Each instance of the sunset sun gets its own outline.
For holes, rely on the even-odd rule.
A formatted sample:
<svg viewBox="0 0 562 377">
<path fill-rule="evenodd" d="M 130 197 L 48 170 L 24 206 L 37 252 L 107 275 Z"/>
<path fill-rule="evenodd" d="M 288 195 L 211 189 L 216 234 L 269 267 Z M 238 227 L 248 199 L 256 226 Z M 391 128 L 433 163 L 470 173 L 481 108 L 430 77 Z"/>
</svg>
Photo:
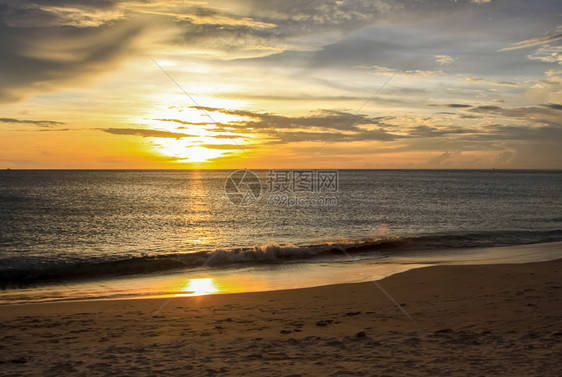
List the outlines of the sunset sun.
<svg viewBox="0 0 562 377">
<path fill-rule="evenodd" d="M 155 149 L 161 154 L 168 157 L 173 157 L 179 160 L 185 160 L 191 162 L 205 162 L 209 160 L 220 156 L 225 153 L 225 151 L 216 149 L 211 149 L 199 144 L 194 144 L 189 141 L 180 139 L 178 140 L 173 139 L 169 140 L 163 140 L 155 142 Z"/>
</svg>

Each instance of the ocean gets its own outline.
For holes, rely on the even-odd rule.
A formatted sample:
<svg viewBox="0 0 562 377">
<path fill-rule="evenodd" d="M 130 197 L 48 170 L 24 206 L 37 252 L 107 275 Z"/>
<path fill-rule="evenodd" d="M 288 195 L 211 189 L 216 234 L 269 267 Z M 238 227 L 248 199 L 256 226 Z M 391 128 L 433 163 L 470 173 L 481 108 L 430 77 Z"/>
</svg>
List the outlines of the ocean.
<svg viewBox="0 0 562 377">
<path fill-rule="evenodd" d="M 0 303 L 66 299 L 151 296 L 173 294 L 184 287 L 175 280 L 214 275 L 215 287 L 206 293 L 296 287 L 367 279 L 347 270 L 353 262 L 371 266 L 386 264 L 390 272 L 403 270 L 408 263 L 417 266 L 435 263 L 435 255 L 447 258 L 470 254 L 471 249 L 562 241 L 562 171 L 513 170 L 116 170 L 0 170 Z M 217 289 L 226 280 L 232 289 Z"/>
</svg>

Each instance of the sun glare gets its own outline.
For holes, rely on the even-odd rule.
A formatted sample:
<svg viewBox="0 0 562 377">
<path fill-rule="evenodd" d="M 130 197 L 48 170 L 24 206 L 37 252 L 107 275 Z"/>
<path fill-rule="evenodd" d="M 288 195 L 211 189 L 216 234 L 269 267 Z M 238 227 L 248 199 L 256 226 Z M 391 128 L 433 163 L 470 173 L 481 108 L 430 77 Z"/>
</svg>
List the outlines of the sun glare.
<svg viewBox="0 0 562 377">
<path fill-rule="evenodd" d="M 175 158 L 180 162 L 195 163 L 203 163 L 232 152 L 233 141 L 229 137 L 229 132 L 218 132 L 214 121 L 227 123 L 235 118 L 218 112 L 212 120 L 199 111 L 191 108 L 183 108 L 177 105 L 156 110 L 149 116 L 151 129 L 167 131 L 174 134 L 167 138 L 154 138 L 152 144 L 153 151 L 164 156 Z M 243 144 L 244 140 L 238 135 L 232 135 L 237 144 Z"/>
<path fill-rule="evenodd" d="M 218 290 L 215 285 L 213 278 L 199 278 L 197 279 L 191 279 L 184 290 L 182 295 L 189 296 L 197 296 L 210 294 L 218 292 Z"/>
<path fill-rule="evenodd" d="M 186 160 L 186 162 L 205 162 L 209 160 L 220 156 L 226 152 L 225 150 L 212 149 L 204 147 L 204 144 L 196 146 L 192 146 L 192 143 L 180 139 L 178 140 L 173 139 L 169 140 L 165 140 L 159 141 L 159 145 L 155 147 L 160 154 L 170 157 L 175 157 L 181 160 Z"/>
</svg>

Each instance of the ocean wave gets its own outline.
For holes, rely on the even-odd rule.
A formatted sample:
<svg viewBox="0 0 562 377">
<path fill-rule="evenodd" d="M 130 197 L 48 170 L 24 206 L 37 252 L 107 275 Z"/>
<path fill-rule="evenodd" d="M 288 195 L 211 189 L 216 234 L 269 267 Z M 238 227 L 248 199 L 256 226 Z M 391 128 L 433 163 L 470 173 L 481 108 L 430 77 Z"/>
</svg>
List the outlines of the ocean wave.
<svg viewBox="0 0 562 377">
<path fill-rule="evenodd" d="M 9 268 L 0 270 L 0 288 L 5 289 L 25 287 L 31 284 L 105 278 L 156 273 L 184 269 L 205 267 L 216 268 L 236 267 L 246 265 L 297 263 L 338 256 L 344 257 L 350 254 L 377 257 L 392 255 L 405 251 L 412 251 L 503 246 L 558 241 L 562 240 L 562 230 L 536 231 L 509 231 L 445 234 L 434 234 L 419 236 L 356 240 L 357 241 L 338 241 L 307 245 L 282 245 L 274 243 L 250 248 L 228 249 L 218 249 L 204 252 L 164 254 L 148 256 L 142 256 L 119 260 L 57 263 L 41 267 L 27 268 Z"/>
</svg>

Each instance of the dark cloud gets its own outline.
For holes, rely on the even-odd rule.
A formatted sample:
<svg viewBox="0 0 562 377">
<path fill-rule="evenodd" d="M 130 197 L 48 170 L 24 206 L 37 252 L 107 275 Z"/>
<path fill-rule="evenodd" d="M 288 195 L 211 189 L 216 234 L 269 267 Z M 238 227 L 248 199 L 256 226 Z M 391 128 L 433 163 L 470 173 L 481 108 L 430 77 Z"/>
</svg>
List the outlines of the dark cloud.
<svg viewBox="0 0 562 377">
<path fill-rule="evenodd" d="M 355 114 L 345 111 L 319 110 L 304 116 L 284 116 L 272 113 L 235 109 L 229 109 L 199 106 L 190 107 L 208 113 L 220 113 L 241 118 L 222 124 L 223 128 L 212 128 L 211 132 L 229 132 L 212 136 L 219 139 L 248 138 L 258 136 L 262 144 L 276 145 L 305 142 L 349 143 L 363 141 L 403 141 L 409 146 L 402 151 L 415 150 L 422 147 L 411 140 L 422 140 L 427 151 L 439 146 L 468 151 L 501 149 L 495 143 L 508 141 L 531 140 L 562 140 L 562 125 L 551 116 L 560 108 L 555 104 L 549 104 L 542 107 L 516 108 L 504 108 L 493 105 L 475 106 L 451 103 L 438 106 L 461 109 L 484 115 L 460 115 L 468 119 L 484 117 L 488 114 L 510 118 L 532 117 L 533 126 L 491 124 L 466 126 L 448 125 L 416 125 L 417 120 L 398 119 L 400 126 L 389 123 L 396 119 L 391 116 L 382 116 L 374 117 L 363 114 Z M 105 132 L 150 137 L 169 137 L 178 138 L 190 136 L 166 131 L 127 129 L 104 129 Z M 213 123 L 196 123 L 173 119 L 158 119 L 158 120 L 183 124 L 207 126 Z M 222 149 L 232 149 L 231 145 L 210 144 L 209 148 Z M 432 117 L 425 117 L 422 121 L 432 123 Z M 454 113 L 445 115 L 459 115 Z"/>
<path fill-rule="evenodd" d="M 152 119 L 158 121 L 169 122 L 200 127 L 204 127 L 206 131 L 217 132 L 226 132 L 229 130 L 234 130 L 235 128 L 230 125 L 222 123 L 202 122 L 195 122 L 185 121 L 177 119 Z M 218 139 L 226 139 L 241 138 L 245 138 L 245 135 L 239 135 L 229 132 L 228 134 L 220 135 L 212 135 L 209 136 Z M 176 128 L 179 130 L 186 129 L 190 129 L 190 127 L 180 126 Z M 208 126 L 214 126 L 209 128 Z"/>
<path fill-rule="evenodd" d="M 29 27 L 13 28 L 0 24 L 0 70 L 4 73 L 0 78 L 0 102 L 16 101 L 37 93 L 53 91 L 65 87 L 80 86 L 101 74 L 116 68 L 134 50 L 133 43 L 143 28 L 140 24 L 128 24 L 110 25 L 92 28 L 58 27 L 30 28 Z"/>
<path fill-rule="evenodd" d="M 105 128 L 100 130 L 104 132 L 116 135 L 126 135 L 147 137 L 162 138 L 171 138 L 178 139 L 188 137 L 196 137 L 195 135 L 191 135 L 187 134 L 171 132 L 167 131 L 146 129 L 128 128 Z"/>
<path fill-rule="evenodd" d="M 480 113 L 485 112 L 483 113 L 490 112 L 499 112 L 503 110 L 501 107 L 489 105 L 485 105 L 487 106 L 478 106 L 471 109 L 470 111 L 478 113 Z"/>
<path fill-rule="evenodd" d="M 224 109 L 200 106 L 193 106 L 192 108 L 211 113 L 216 112 L 234 116 L 251 118 L 253 120 L 238 122 L 231 122 L 228 126 L 243 129 L 268 130 L 306 128 L 318 128 L 328 130 L 338 130 L 355 131 L 362 130 L 360 126 L 373 125 L 383 125 L 382 121 L 388 117 L 370 117 L 364 114 L 355 114 L 342 111 L 328 110 L 320 110 L 308 116 L 296 117 L 283 116 L 269 113 L 263 113 L 245 110 L 238 110 Z"/>
<path fill-rule="evenodd" d="M 542 28 L 556 18 L 556 2 L 549 0 L 539 6 L 521 1 L 509 2 L 497 1 L 481 6 L 469 0 L 450 2 L 431 0 L 422 2 L 407 0 L 390 1 L 284 0 L 261 1 L 251 0 L 197 2 L 132 2 L 126 1 L 28 0 L 14 1 L 0 0 L 0 69 L 4 74 L 0 80 L 0 101 L 17 101 L 35 94 L 76 86 L 83 86 L 98 75 L 116 69 L 128 58 L 143 53 L 150 54 L 164 46 L 182 47 L 186 54 L 192 52 L 217 64 L 230 64 L 233 59 L 244 59 L 245 65 L 278 66 L 291 68 L 291 74 L 307 76 L 310 71 L 328 67 L 355 69 L 362 64 L 375 64 L 382 67 L 396 68 L 407 61 L 409 71 L 436 71 L 435 55 L 447 54 L 456 57 L 455 64 L 446 68 L 455 73 L 471 71 L 518 73 L 531 62 L 524 55 L 518 60 L 507 54 L 490 59 L 490 52 L 495 52 L 499 46 L 477 43 L 479 38 L 488 41 L 490 35 L 501 36 L 507 34 L 521 41 L 520 35 L 531 31 L 503 27 L 515 17 L 532 13 L 536 16 L 525 24 L 534 31 L 539 20 Z M 144 44 L 141 52 L 136 43 L 146 30 L 163 32 L 158 43 Z M 506 17 L 505 10 L 508 3 L 512 11 Z"/>
<path fill-rule="evenodd" d="M 95 77 L 118 68 L 128 58 L 141 50 L 136 44 L 144 30 L 150 25 L 140 16 L 129 13 L 127 17 L 118 1 L 33 0 L 11 1 L 0 0 L 0 69 L 3 73 L 0 77 L 0 102 L 14 102 L 36 94 L 54 91 L 71 87 L 78 87 L 90 84 Z"/>
<path fill-rule="evenodd" d="M 450 103 L 452 104 L 429 104 L 428 106 L 440 107 L 459 108 L 468 108 L 473 107 L 472 105 L 464 104 Z"/>
<path fill-rule="evenodd" d="M 407 62 L 407 69 L 425 71 L 443 69 L 448 73 L 459 74 L 498 74 L 509 77 L 515 74 L 519 77 L 530 69 L 536 69 L 536 65 L 528 59 L 524 51 L 498 54 L 497 50 L 520 38 L 528 38 L 529 34 L 541 33 L 559 23 L 557 12 L 560 8 L 554 0 L 542 1 L 540 6 L 522 1 L 510 1 L 496 0 L 482 6 L 471 1 L 411 1 L 393 1 L 384 3 L 368 1 L 341 2 L 349 24 L 331 24 L 334 33 L 340 33 L 340 38 L 331 38 L 329 43 L 321 43 L 304 48 L 287 48 L 277 54 L 251 59 L 247 64 L 285 66 L 292 67 L 295 73 L 305 75 L 323 68 L 344 68 L 350 70 L 357 69 L 358 65 L 371 64 L 396 69 L 403 63 Z M 322 20 L 323 14 L 330 14 L 327 4 L 336 2 L 318 1 L 312 9 L 306 1 L 294 5 L 295 13 L 321 31 L 321 27 L 331 23 Z M 455 63 L 445 68 L 435 61 L 435 55 L 445 55 L 455 56 Z M 514 28 L 513 17 L 525 18 L 526 24 Z M 278 13 L 292 19 L 285 4 Z M 277 22 L 279 30 L 291 29 L 290 25 Z M 516 85 L 505 80 L 497 80 L 496 85 Z M 535 16 L 531 20 L 527 15 L 531 13 Z M 509 6 L 510 12 L 504 11 Z"/>
<path fill-rule="evenodd" d="M 520 126 L 493 124 L 495 125 L 484 126 L 479 138 L 483 139 L 502 140 L 521 140 L 525 141 L 530 140 L 539 140 L 560 143 L 562 140 L 562 125 L 551 125 L 538 127 Z"/>
<path fill-rule="evenodd" d="M 384 120 L 392 119 L 394 117 L 370 117 L 364 114 L 355 114 L 342 111 L 335 111 L 321 110 L 302 117 L 291 117 L 245 110 L 224 109 L 198 106 L 192 106 L 196 109 L 211 113 L 216 112 L 250 119 L 230 122 L 225 128 L 248 133 L 258 133 L 265 137 L 262 141 L 266 144 L 279 144 L 297 142 L 307 142 L 324 141 L 337 142 L 370 141 L 374 140 L 383 141 L 390 141 L 403 137 L 396 134 L 389 133 L 382 128 Z M 227 138 L 227 134 L 220 137 Z M 240 135 L 235 135 L 231 137 L 240 137 Z M 374 127 L 378 129 L 370 129 Z"/>
<path fill-rule="evenodd" d="M 547 107 L 551 109 L 558 110 L 562 110 L 562 105 L 560 104 L 544 104 L 543 106 Z"/>
<path fill-rule="evenodd" d="M 19 0 L 15 1 L 5 0 L 0 0 L 0 8 L 3 10 L 0 13 L 0 21 L 9 26 L 18 27 L 43 27 L 72 25 L 81 27 L 86 26 L 99 25 L 116 19 L 120 13 L 117 11 L 118 1 L 94 0 Z"/>
<path fill-rule="evenodd" d="M 318 111 L 306 116 L 296 117 L 282 116 L 270 113 L 263 113 L 246 110 L 238 110 L 207 107 L 192 107 L 207 112 L 218 112 L 239 117 L 250 118 L 246 120 L 238 120 L 228 123 L 225 127 L 249 134 L 262 134 L 264 144 L 278 144 L 302 142 L 337 142 L 376 141 L 389 141 L 418 139 L 448 141 L 450 146 L 464 144 L 464 150 L 481 150 L 487 148 L 492 148 L 493 144 L 477 146 L 473 143 L 491 143 L 504 140 L 548 139 L 552 138 L 560 140 L 561 125 L 550 120 L 552 109 L 535 107 L 506 109 L 498 106 L 487 105 L 475 107 L 463 104 L 460 108 L 479 113 L 518 118 L 533 115 L 536 126 L 505 125 L 465 126 L 438 126 L 420 125 L 406 121 L 400 121 L 400 128 L 383 122 L 393 117 L 370 117 L 364 114 L 355 114 L 342 111 Z M 446 104 L 443 106 L 456 108 L 458 104 Z M 466 115 L 466 119 L 479 118 L 479 116 Z M 424 120 L 431 123 L 431 117 Z"/>
<path fill-rule="evenodd" d="M 24 124 L 28 125 L 32 125 L 42 127 L 49 127 L 62 125 L 66 124 L 63 122 L 44 120 L 25 120 L 10 118 L 0 118 L 0 122 L 3 123 Z"/>
<path fill-rule="evenodd" d="M 58 129 L 47 129 L 43 128 L 36 131 L 43 132 L 61 132 L 70 131 L 72 130 L 68 128 Z"/>
<path fill-rule="evenodd" d="M 300 52 L 322 51 L 327 39 L 338 41 L 353 32 L 381 21 L 388 22 L 396 19 L 407 20 L 443 13 L 443 6 L 437 0 L 428 0 L 423 7 L 406 0 L 381 3 L 368 0 L 343 1 L 329 0 L 314 0 L 310 1 L 290 0 L 253 1 L 240 0 L 235 2 L 233 8 L 244 9 L 244 14 L 238 14 L 274 27 L 259 28 L 242 25 L 221 25 L 215 24 L 195 25 L 187 21 L 180 23 L 186 32 L 178 43 L 195 44 L 240 54 L 243 50 L 249 50 L 249 56 L 240 55 L 241 58 L 252 57 L 252 48 L 263 48 L 257 57 L 274 56 L 266 59 L 278 62 L 293 58 L 292 51 L 298 60 Z M 269 53 L 267 48 L 273 48 Z"/>
<path fill-rule="evenodd" d="M 502 116 L 512 118 L 532 119 L 533 121 L 545 124 L 562 124 L 559 113 L 557 111 L 559 105 L 554 104 L 552 105 L 548 105 L 541 107 L 529 107 L 507 108 L 496 106 L 480 106 L 472 108 L 466 111 L 482 114 L 489 114 L 497 116 Z"/>
<path fill-rule="evenodd" d="M 278 132 L 274 131 L 266 133 L 270 138 L 269 141 L 265 140 L 264 144 L 280 144 L 304 142 L 327 142 L 331 143 L 340 142 L 371 141 L 392 141 L 403 137 L 402 136 L 392 134 L 382 130 L 374 130 L 372 131 L 366 131 L 349 134 L 338 132 L 326 133 L 328 132 L 307 132 L 303 131 L 297 132 Z"/>
<path fill-rule="evenodd" d="M 408 137 L 417 138 L 441 137 L 448 136 L 464 134 L 476 134 L 482 131 L 476 128 L 450 127 L 441 127 L 419 126 L 415 126 L 408 129 Z"/>
</svg>

